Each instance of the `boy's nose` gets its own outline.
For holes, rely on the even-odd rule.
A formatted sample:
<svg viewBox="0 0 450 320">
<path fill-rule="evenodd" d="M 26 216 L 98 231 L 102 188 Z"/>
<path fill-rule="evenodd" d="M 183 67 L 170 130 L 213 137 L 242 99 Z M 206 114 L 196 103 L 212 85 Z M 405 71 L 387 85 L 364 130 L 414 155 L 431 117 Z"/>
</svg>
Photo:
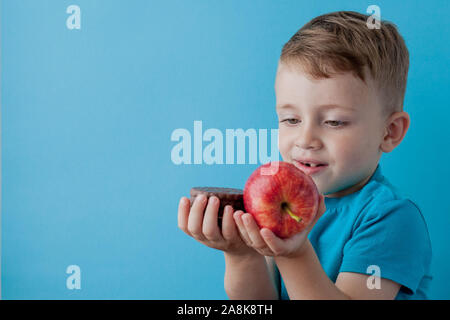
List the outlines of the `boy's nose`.
<svg viewBox="0 0 450 320">
<path fill-rule="evenodd" d="M 305 127 L 300 132 L 296 140 L 296 146 L 302 149 L 309 149 L 316 150 L 321 148 L 322 144 L 320 140 L 315 133 L 312 128 L 309 128 Z"/>
</svg>

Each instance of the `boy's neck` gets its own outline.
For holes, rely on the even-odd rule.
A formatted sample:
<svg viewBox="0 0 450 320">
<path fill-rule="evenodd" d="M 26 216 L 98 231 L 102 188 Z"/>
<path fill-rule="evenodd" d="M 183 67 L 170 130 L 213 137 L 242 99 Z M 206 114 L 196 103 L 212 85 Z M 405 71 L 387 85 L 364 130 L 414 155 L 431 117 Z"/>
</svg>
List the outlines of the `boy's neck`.
<svg viewBox="0 0 450 320">
<path fill-rule="evenodd" d="M 337 198 L 345 196 L 356 192 L 363 188 L 368 182 L 371 178 L 375 172 L 378 166 L 376 166 L 372 173 L 362 180 L 356 184 L 348 188 L 341 190 L 338 191 L 334 193 L 326 195 L 324 195 L 324 197 L 331 198 Z"/>
</svg>

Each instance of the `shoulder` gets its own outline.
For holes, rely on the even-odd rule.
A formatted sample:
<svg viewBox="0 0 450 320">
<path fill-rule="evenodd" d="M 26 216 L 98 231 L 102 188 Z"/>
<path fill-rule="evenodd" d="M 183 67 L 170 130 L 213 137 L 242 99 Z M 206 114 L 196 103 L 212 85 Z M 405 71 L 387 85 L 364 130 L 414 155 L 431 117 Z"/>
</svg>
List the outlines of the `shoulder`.
<svg viewBox="0 0 450 320">
<path fill-rule="evenodd" d="M 426 222 L 419 207 L 414 201 L 403 195 L 385 179 L 380 179 L 371 181 L 355 195 L 351 204 L 354 211 L 354 218 L 348 238 L 343 250 L 343 260 L 340 272 L 359 272 L 364 273 L 368 265 L 376 265 L 380 267 L 384 278 L 389 279 L 410 289 L 410 293 L 415 292 L 425 274 L 429 274 L 432 257 L 431 243 Z"/>
<path fill-rule="evenodd" d="M 402 195 L 399 190 L 395 187 L 386 179 L 383 176 L 381 180 L 371 180 L 357 195 L 354 202 L 357 205 L 359 213 L 359 218 L 369 219 L 380 218 L 394 212 L 402 218 L 414 218 L 425 223 L 421 210 L 417 204 L 411 199 Z"/>
<path fill-rule="evenodd" d="M 374 229 L 379 230 L 381 234 L 389 235 L 395 234 L 414 243 L 420 243 L 424 250 L 431 252 L 431 245 L 427 225 L 425 219 L 419 206 L 411 199 L 402 195 L 399 190 L 392 185 L 385 177 L 378 180 L 373 180 L 368 183 L 355 198 L 355 202 L 358 208 L 353 227 L 353 231 L 367 228 L 376 224 L 379 226 Z"/>
</svg>

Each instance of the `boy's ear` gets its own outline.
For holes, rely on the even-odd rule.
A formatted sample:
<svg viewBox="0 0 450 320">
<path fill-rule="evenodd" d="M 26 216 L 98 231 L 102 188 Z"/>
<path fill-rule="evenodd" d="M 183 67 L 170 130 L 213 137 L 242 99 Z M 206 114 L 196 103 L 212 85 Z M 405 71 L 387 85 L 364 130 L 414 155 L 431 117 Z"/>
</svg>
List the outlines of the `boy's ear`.
<svg viewBox="0 0 450 320">
<path fill-rule="evenodd" d="M 410 118 L 408 113 L 402 111 L 400 112 L 395 112 L 387 119 L 386 124 L 384 136 L 380 146 L 381 150 L 386 153 L 390 152 L 396 147 L 400 144 L 406 134 L 410 124 Z"/>
</svg>

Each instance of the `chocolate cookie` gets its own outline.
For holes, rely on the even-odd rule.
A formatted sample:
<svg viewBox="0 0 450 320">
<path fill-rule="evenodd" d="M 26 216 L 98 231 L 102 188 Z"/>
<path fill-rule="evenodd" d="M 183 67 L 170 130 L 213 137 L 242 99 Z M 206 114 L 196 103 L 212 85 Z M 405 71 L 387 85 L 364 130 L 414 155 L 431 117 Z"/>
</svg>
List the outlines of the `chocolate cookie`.
<svg viewBox="0 0 450 320">
<path fill-rule="evenodd" d="M 218 216 L 221 220 L 225 206 L 230 205 L 232 206 L 234 211 L 240 210 L 245 211 L 244 207 L 243 196 L 243 190 L 239 189 L 230 188 L 214 187 L 195 187 L 190 190 L 190 194 L 191 206 L 198 195 L 203 194 L 208 198 L 213 195 L 219 198 L 220 202 Z"/>
</svg>

